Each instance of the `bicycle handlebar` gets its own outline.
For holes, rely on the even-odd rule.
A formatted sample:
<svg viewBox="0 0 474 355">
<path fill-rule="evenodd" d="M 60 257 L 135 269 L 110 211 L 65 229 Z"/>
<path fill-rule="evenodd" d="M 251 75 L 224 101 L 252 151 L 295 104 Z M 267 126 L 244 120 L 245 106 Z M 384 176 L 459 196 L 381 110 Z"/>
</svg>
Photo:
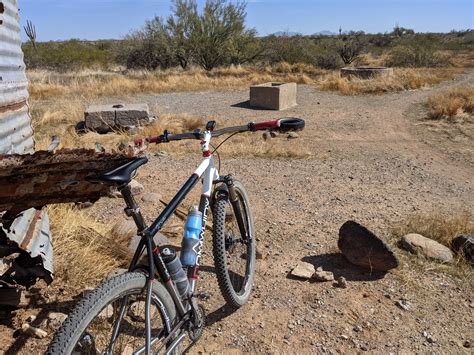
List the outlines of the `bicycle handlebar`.
<svg viewBox="0 0 474 355">
<path fill-rule="evenodd" d="M 217 137 L 224 134 L 237 133 L 250 131 L 253 132 L 263 130 L 277 130 L 281 132 L 296 131 L 302 130 L 305 126 L 305 122 L 303 119 L 293 118 L 284 118 L 286 119 L 281 119 L 259 122 L 251 122 L 245 125 L 228 127 L 223 128 L 212 131 L 212 137 Z M 158 136 L 152 136 L 145 138 L 145 141 L 149 143 L 166 143 L 172 141 L 187 139 L 202 139 L 203 132 L 199 130 L 193 132 L 178 134 L 170 134 L 166 129 L 163 134 Z M 141 145 L 143 141 L 142 137 L 135 138 L 135 145 Z"/>
</svg>

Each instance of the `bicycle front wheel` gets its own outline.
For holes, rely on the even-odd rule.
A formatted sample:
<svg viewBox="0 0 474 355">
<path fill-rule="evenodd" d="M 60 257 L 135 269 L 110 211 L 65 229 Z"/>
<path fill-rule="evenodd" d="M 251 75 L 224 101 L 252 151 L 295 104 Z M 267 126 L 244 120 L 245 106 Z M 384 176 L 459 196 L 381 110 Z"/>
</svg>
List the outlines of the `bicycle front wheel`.
<svg viewBox="0 0 474 355">
<path fill-rule="evenodd" d="M 134 272 L 132 273 L 125 273 L 106 280 L 77 304 L 73 311 L 60 327 L 48 349 L 46 354 L 104 354 L 145 353 L 145 322 L 146 278 L 144 274 Z M 176 311 L 171 297 L 166 289 L 159 282 L 154 282 L 152 289 L 151 322 L 152 348 L 153 352 L 162 347 L 164 352 L 166 345 L 162 342 L 168 335 L 175 321 Z"/>
<path fill-rule="evenodd" d="M 242 184 L 238 181 L 234 181 L 234 187 L 237 195 L 243 223 L 247 232 L 247 236 L 241 234 L 239 227 L 236 214 L 227 196 L 217 196 L 214 206 L 213 219 L 213 252 L 217 279 L 222 294 L 228 304 L 235 308 L 239 308 L 247 302 L 252 290 L 253 283 L 255 272 L 255 267 L 256 251 L 253 218 L 250 208 L 248 196 Z"/>
</svg>

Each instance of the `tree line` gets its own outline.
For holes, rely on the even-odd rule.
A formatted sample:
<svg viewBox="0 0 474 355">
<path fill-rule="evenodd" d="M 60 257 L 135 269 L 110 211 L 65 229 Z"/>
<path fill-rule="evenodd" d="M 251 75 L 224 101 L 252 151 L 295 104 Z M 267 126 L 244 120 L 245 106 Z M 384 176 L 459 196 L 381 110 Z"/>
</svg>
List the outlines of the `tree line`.
<svg viewBox="0 0 474 355">
<path fill-rule="evenodd" d="M 174 0 L 171 13 L 167 18 L 157 16 L 145 22 L 142 28 L 131 33 L 122 40 L 112 41 L 87 41 L 73 40 L 62 42 L 25 43 L 23 47 L 26 65 L 31 68 L 39 67 L 60 70 L 94 66 L 105 67 L 114 64 L 125 66 L 130 69 L 143 69 L 152 70 L 179 67 L 185 70 L 192 65 L 197 65 L 208 71 L 220 66 L 278 62 L 305 63 L 326 69 L 335 69 L 353 63 L 364 51 L 378 54 L 390 52 L 389 66 L 433 66 L 446 65 L 446 60 L 436 52 L 440 50 L 472 50 L 474 43 L 474 34 L 472 30 L 453 32 L 448 34 L 426 33 L 416 33 L 411 29 L 395 26 L 392 32 L 381 34 L 367 34 L 361 31 L 344 32 L 340 29 L 339 34 L 332 36 L 272 35 L 259 38 L 255 29 L 246 27 L 246 2 L 224 0 L 206 0 L 203 9 L 199 11 L 196 0 Z"/>
</svg>

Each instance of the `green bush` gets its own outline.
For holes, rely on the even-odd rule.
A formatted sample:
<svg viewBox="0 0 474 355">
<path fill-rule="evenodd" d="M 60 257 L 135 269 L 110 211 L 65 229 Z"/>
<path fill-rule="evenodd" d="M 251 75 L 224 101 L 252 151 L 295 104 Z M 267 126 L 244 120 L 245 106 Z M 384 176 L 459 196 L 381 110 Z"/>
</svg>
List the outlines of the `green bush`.
<svg viewBox="0 0 474 355">
<path fill-rule="evenodd" d="M 449 65 L 449 59 L 435 51 L 433 48 L 420 46 L 413 47 L 401 46 L 396 46 L 390 53 L 390 57 L 386 64 L 392 67 L 440 67 Z"/>
</svg>

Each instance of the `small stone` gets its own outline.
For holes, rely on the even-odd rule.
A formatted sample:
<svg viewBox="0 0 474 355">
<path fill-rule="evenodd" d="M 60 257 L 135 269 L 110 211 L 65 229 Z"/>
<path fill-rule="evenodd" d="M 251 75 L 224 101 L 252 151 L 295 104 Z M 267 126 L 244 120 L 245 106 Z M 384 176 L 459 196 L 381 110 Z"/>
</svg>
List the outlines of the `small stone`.
<svg viewBox="0 0 474 355">
<path fill-rule="evenodd" d="M 400 308 L 406 311 L 409 311 L 411 309 L 411 305 L 408 301 L 401 299 L 395 302 L 395 304 Z"/>
<path fill-rule="evenodd" d="M 262 137 L 265 141 L 271 138 L 271 133 L 269 131 L 265 131 L 264 133 L 263 131 Z"/>
<path fill-rule="evenodd" d="M 344 340 L 348 340 L 350 338 L 346 335 L 342 334 L 341 336 L 340 334 L 340 338 Z"/>
<path fill-rule="evenodd" d="M 271 132 L 270 130 L 270 134 L 272 138 L 274 138 L 278 137 L 279 133 L 275 131 L 272 130 Z"/>
<path fill-rule="evenodd" d="M 24 323 L 21 328 L 24 333 L 30 335 L 34 336 L 41 339 L 47 337 L 48 335 L 49 334 L 45 331 L 41 329 L 34 327 L 27 323 Z"/>
<path fill-rule="evenodd" d="M 257 260 L 261 260 L 264 259 L 264 256 L 257 248 L 256 253 L 256 258 Z"/>
<path fill-rule="evenodd" d="M 353 327 L 353 330 L 356 332 L 362 332 L 362 330 L 363 330 L 361 326 L 357 325 Z"/>
<path fill-rule="evenodd" d="M 348 285 L 346 279 L 342 276 L 341 276 L 337 279 L 337 283 L 338 287 L 343 288 L 347 288 Z"/>
<path fill-rule="evenodd" d="M 161 199 L 162 198 L 160 194 L 151 192 L 144 195 L 143 195 L 141 199 L 143 202 L 155 204 L 159 204 Z"/>
<path fill-rule="evenodd" d="M 66 320 L 67 316 L 66 314 L 59 312 L 50 312 L 47 317 L 48 318 L 48 322 L 47 322 L 50 327 L 57 328 Z"/>
<path fill-rule="evenodd" d="M 129 184 L 132 194 L 133 195 L 138 195 L 144 192 L 145 189 L 143 185 L 134 179 L 132 179 Z"/>
<path fill-rule="evenodd" d="M 464 347 L 467 348 L 471 348 L 472 345 L 470 340 L 465 340 L 463 344 Z"/>
<path fill-rule="evenodd" d="M 310 279 L 313 275 L 315 272 L 314 266 L 312 264 L 305 262 L 299 262 L 295 268 L 291 271 L 291 275 L 297 277 L 306 279 Z"/>
<path fill-rule="evenodd" d="M 423 331 L 423 335 L 428 342 L 429 343 L 435 343 L 435 341 L 432 336 L 432 335 L 427 332 L 428 331 Z"/>
<path fill-rule="evenodd" d="M 26 320 L 26 322 L 30 323 L 34 322 L 37 318 L 37 316 L 35 315 L 29 315 Z"/>
<path fill-rule="evenodd" d="M 287 138 L 290 139 L 294 139 L 299 138 L 299 135 L 295 132 L 289 132 Z"/>
<path fill-rule="evenodd" d="M 313 276 L 313 278 L 317 281 L 323 282 L 328 281 L 334 281 L 334 276 L 332 272 L 326 271 L 316 271 Z"/>
</svg>

